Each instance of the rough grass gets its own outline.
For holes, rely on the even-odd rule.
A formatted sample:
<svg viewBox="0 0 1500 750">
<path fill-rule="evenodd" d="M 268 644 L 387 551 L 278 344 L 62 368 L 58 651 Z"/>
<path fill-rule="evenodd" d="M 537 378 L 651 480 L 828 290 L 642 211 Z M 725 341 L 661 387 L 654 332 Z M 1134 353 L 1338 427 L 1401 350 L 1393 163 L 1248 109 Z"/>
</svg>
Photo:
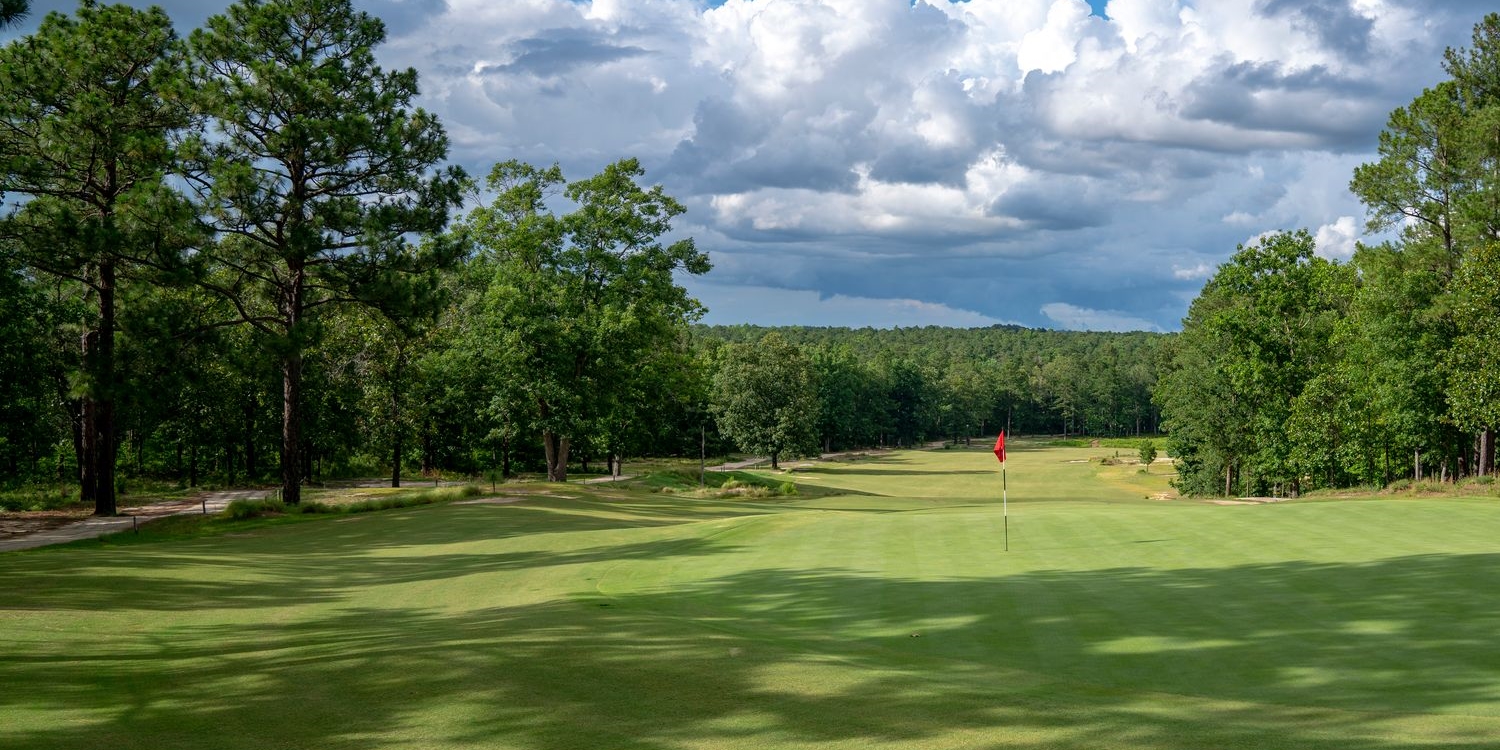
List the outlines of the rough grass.
<svg viewBox="0 0 1500 750">
<path fill-rule="evenodd" d="M 692 470 L 672 469 L 653 472 L 631 482 L 631 486 L 647 488 L 654 492 L 698 498 L 719 498 L 764 499 L 797 495 L 799 490 L 795 482 L 788 481 L 779 474 L 749 471 L 711 471 L 702 473 L 700 485 L 700 475 L 695 466 Z"/>
<path fill-rule="evenodd" d="M 356 513 L 412 507 L 477 496 L 484 492 L 476 484 L 458 487 L 436 488 L 415 491 L 401 488 L 362 488 L 337 492 L 309 493 L 311 498 L 292 506 L 277 499 L 239 500 L 231 502 L 225 510 L 225 515 L 234 521 L 267 516 Z"/>
<path fill-rule="evenodd" d="M 1500 523 L 1493 500 L 1390 498 L 1230 506 L 1147 499 L 1149 487 L 1117 483 L 1167 479 L 1091 462 L 1088 449 L 1017 445 L 1009 467 L 1010 553 L 1002 552 L 998 467 L 986 450 L 912 452 L 796 473 L 805 495 L 768 502 L 685 498 L 623 488 L 507 488 L 506 503 L 449 504 L 269 525 L 247 520 L 244 534 L 120 547 L 47 549 L 0 556 L 7 594 L 0 606 L 0 748 L 491 748 L 516 750 L 774 748 L 1312 748 L 1319 750 L 1495 747 L 1500 731 L 1500 611 L 1492 603 L 1500 578 Z"/>
</svg>

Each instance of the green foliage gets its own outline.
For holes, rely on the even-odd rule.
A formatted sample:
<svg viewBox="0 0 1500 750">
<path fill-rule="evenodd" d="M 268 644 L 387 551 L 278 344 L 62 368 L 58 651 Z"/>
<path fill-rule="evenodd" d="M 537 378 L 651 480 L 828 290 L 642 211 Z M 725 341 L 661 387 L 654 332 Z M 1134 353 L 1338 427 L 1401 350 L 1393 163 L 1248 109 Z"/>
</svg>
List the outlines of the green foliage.
<svg viewBox="0 0 1500 750">
<path fill-rule="evenodd" d="M 736 344 L 726 347 L 721 353 L 713 383 L 712 408 L 720 430 L 744 450 L 770 456 L 773 468 L 778 468 L 780 457 L 816 452 L 815 420 L 818 412 L 811 362 L 802 350 L 773 333 L 752 344 Z"/>
<path fill-rule="evenodd" d="M 12 42 L 0 50 L 0 192 L 25 195 L 3 219 L 8 252 L 28 268 L 83 287 L 95 310 L 84 324 L 82 361 L 69 380 L 79 400 L 77 451 L 84 497 L 95 502 L 97 514 L 115 513 L 116 400 L 120 386 L 116 363 L 117 299 L 132 281 L 166 282 L 180 279 L 186 262 L 183 249 L 198 239 L 192 209 L 164 178 L 176 165 L 175 141 L 194 121 L 180 97 L 185 57 L 167 16 L 159 7 L 143 11 L 123 5 L 103 6 L 81 2 L 74 17 L 50 12 L 32 36 Z M 18 7 L 0 8 L 0 21 Z"/>
<path fill-rule="evenodd" d="M 1350 268 L 1313 256 L 1313 239 L 1307 232 L 1273 234 L 1249 247 L 1243 247 L 1209 280 L 1202 295 L 1192 305 L 1168 370 L 1162 375 L 1156 394 L 1171 435 L 1170 451 L 1178 461 L 1180 490 L 1190 494 L 1230 494 L 1238 490 L 1253 494 L 1299 494 L 1305 481 L 1298 458 L 1298 445 L 1310 438 L 1287 428 L 1306 385 L 1337 360 L 1328 342 L 1347 302 L 1353 278 Z"/>
<path fill-rule="evenodd" d="M 1158 452 L 1156 444 L 1154 440 L 1147 439 L 1140 442 L 1138 449 L 1138 457 L 1145 470 L 1149 471 L 1152 464 L 1157 458 Z"/>
<path fill-rule="evenodd" d="M 61 509 L 77 505 L 80 499 L 76 487 L 67 487 L 23 486 L 0 491 L 0 510 L 12 512 L 21 511 L 40 511 Z"/>
<path fill-rule="evenodd" d="M 1448 354 L 1448 393 L 1452 418 L 1463 430 L 1474 431 L 1500 426 L 1500 331 L 1495 324 L 1500 318 L 1500 244 L 1486 243 L 1473 249 L 1460 269 L 1456 281 L 1455 303 L 1457 335 Z"/>
<path fill-rule="evenodd" d="M 430 314 L 439 300 L 436 270 L 454 262 L 459 248 L 448 242 L 410 243 L 410 234 L 440 232 L 466 181 L 458 167 L 436 167 L 447 156 L 448 138 L 435 117 L 411 103 L 417 93 L 417 75 L 413 69 L 386 71 L 375 64 L 373 49 L 385 40 L 384 24 L 343 0 L 243 0 L 192 34 L 192 102 L 211 123 L 211 133 L 190 140 L 191 168 L 187 174 L 221 238 L 202 253 L 217 271 L 203 284 L 232 303 L 241 320 L 265 335 L 260 343 L 281 365 L 284 386 L 282 482 L 287 501 L 299 501 L 302 466 L 302 355 L 320 333 L 319 307 L 352 303 L 372 306 L 397 319 Z"/>
<path fill-rule="evenodd" d="M 636 182 L 644 173 L 636 159 L 623 159 L 595 176 L 564 185 L 560 167 L 538 168 L 515 161 L 495 165 L 486 183 L 497 195 L 490 205 L 472 210 L 457 234 L 477 247 L 476 269 L 480 272 L 471 300 L 476 316 L 456 344 L 465 366 L 500 375 L 489 394 L 487 411 L 496 428 L 510 432 L 522 427 L 542 434 L 549 480 L 564 481 L 570 448 L 593 437 L 596 447 L 617 455 L 635 436 L 631 428 L 669 399 L 672 385 L 689 362 L 684 326 L 701 314 L 701 306 L 674 282 L 677 271 L 700 275 L 709 269 L 709 259 L 687 238 L 664 245 L 661 240 L 685 209 L 658 186 L 643 189 Z M 577 208 L 561 217 L 550 210 L 547 201 L 560 193 Z"/>
</svg>

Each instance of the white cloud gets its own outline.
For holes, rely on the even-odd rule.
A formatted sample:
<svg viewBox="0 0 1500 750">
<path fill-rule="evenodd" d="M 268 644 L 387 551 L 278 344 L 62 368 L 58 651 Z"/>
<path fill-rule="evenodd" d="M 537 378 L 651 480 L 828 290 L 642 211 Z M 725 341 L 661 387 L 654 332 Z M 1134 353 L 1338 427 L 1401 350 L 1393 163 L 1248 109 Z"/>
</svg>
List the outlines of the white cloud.
<svg viewBox="0 0 1500 750">
<path fill-rule="evenodd" d="M 1206 279 L 1216 270 L 1208 264 L 1200 262 L 1194 266 L 1189 267 L 1173 266 L 1173 278 L 1181 280 L 1201 280 Z"/>
<path fill-rule="evenodd" d="M 822 296 L 817 291 L 784 289 L 761 286 L 724 285 L 694 280 L 685 282 L 691 294 L 715 300 L 703 322 L 711 324 L 751 323 L 761 325 L 815 325 L 883 328 L 928 326 L 981 327 L 999 324 L 1003 321 L 975 312 L 912 299 L 875 298 L 841 295 Z"/>
<path fill-rule="evenodd" d="M 1322 257 L 1338 260 L 1347 260 L 1353 257 L 1360 234 L 1353 216 L 1342 216 L 1332 223 L 1319 227 L 1315 234 L 1316 253 Z"/>
<path fill-rule="evenodd" d="M 1064 328 L 1071 330 L 1120 331 L 1158 331 L 1162 329 L 1153 322 L 1118 311 L 1089 309 L 1066 303 L 1056 302 L 1042 305 L 1040 312 L 1049 319 Z"/>
<path fill-rule="evenodd" d="M 497 160 L 558 161 L 574 179 L 627 155 L 641 158 L 648 176 L 688 206 L 693 235 L 722 262 L 703 300 L 719 314 L 757 315 L 745 299 L 713 296 L 747 282 L 825 289 L 823 302 L 792 304 L 764 293 L 754 299 L 816 317 L 858 307 L 874 319 L 887 309 L 844 300 L 942 300 L 935 317 L 1017 320 L 1030 325 L 1175 327 L 1197 283 L 1247 234 L 1308 227 L 1318 235 L 1320 252 L 1348 258 L 1363 209 L 1346 189 L 1353 167 L 1370 159 L 1386 114 L 1441 78 L 1442 48 L 1467 45 L 1483 4 L 1400 0 L 1109 0 L 1107 20 L 1089 15 L 1083 0 L 724 0 L 561 0 L 354 0 L 388 20 L 393 37 L 377 51 L 383 66 L 418 68 L 425 107 L 438 114 L 453 139 L 452 158 L 481 175 Z M 165 1 L 183 32 L 228 2 Z M 72 11 L 71 0 L 35 0 L 31 24 L 53 9 Z"/>
</svg>

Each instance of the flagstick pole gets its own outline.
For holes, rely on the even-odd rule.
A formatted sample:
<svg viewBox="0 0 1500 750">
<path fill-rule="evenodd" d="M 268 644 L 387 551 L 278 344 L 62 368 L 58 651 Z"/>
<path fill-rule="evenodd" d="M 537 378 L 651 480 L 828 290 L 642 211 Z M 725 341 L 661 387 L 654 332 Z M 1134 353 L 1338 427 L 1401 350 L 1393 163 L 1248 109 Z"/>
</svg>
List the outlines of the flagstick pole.
<svg viewBox="0 0 1500 750">
<path fill-rule="evenodd" d="M 1008 552 L 1008 489 L 1006 475 L 1006 462 L 1002 460 L 1002 492 L 1004 536 L 1004 551 Z"/>
</svg>

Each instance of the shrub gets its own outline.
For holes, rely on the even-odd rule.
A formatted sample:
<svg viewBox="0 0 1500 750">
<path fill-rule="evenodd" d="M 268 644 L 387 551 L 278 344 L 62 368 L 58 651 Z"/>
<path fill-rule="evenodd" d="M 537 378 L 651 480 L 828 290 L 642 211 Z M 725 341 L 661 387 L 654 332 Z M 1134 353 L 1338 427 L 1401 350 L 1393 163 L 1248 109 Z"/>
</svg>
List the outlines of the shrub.
<svg viewBox="0 0 1500 750">
<path fill-rule="evenodd" d="M 244 520 L 273 515 L 281 515 L 286 513 L 287 507 L 281 500 L 234 500 L 226 507 L 225 514 L 233 520 Z"/>
<path fill-rule="evenodd" d="M 781 484 L 779 488 L 780 494 L 785 496 L 798 495 L 798 489 L 795 483 L 788 481 Z"/>
</svg>

